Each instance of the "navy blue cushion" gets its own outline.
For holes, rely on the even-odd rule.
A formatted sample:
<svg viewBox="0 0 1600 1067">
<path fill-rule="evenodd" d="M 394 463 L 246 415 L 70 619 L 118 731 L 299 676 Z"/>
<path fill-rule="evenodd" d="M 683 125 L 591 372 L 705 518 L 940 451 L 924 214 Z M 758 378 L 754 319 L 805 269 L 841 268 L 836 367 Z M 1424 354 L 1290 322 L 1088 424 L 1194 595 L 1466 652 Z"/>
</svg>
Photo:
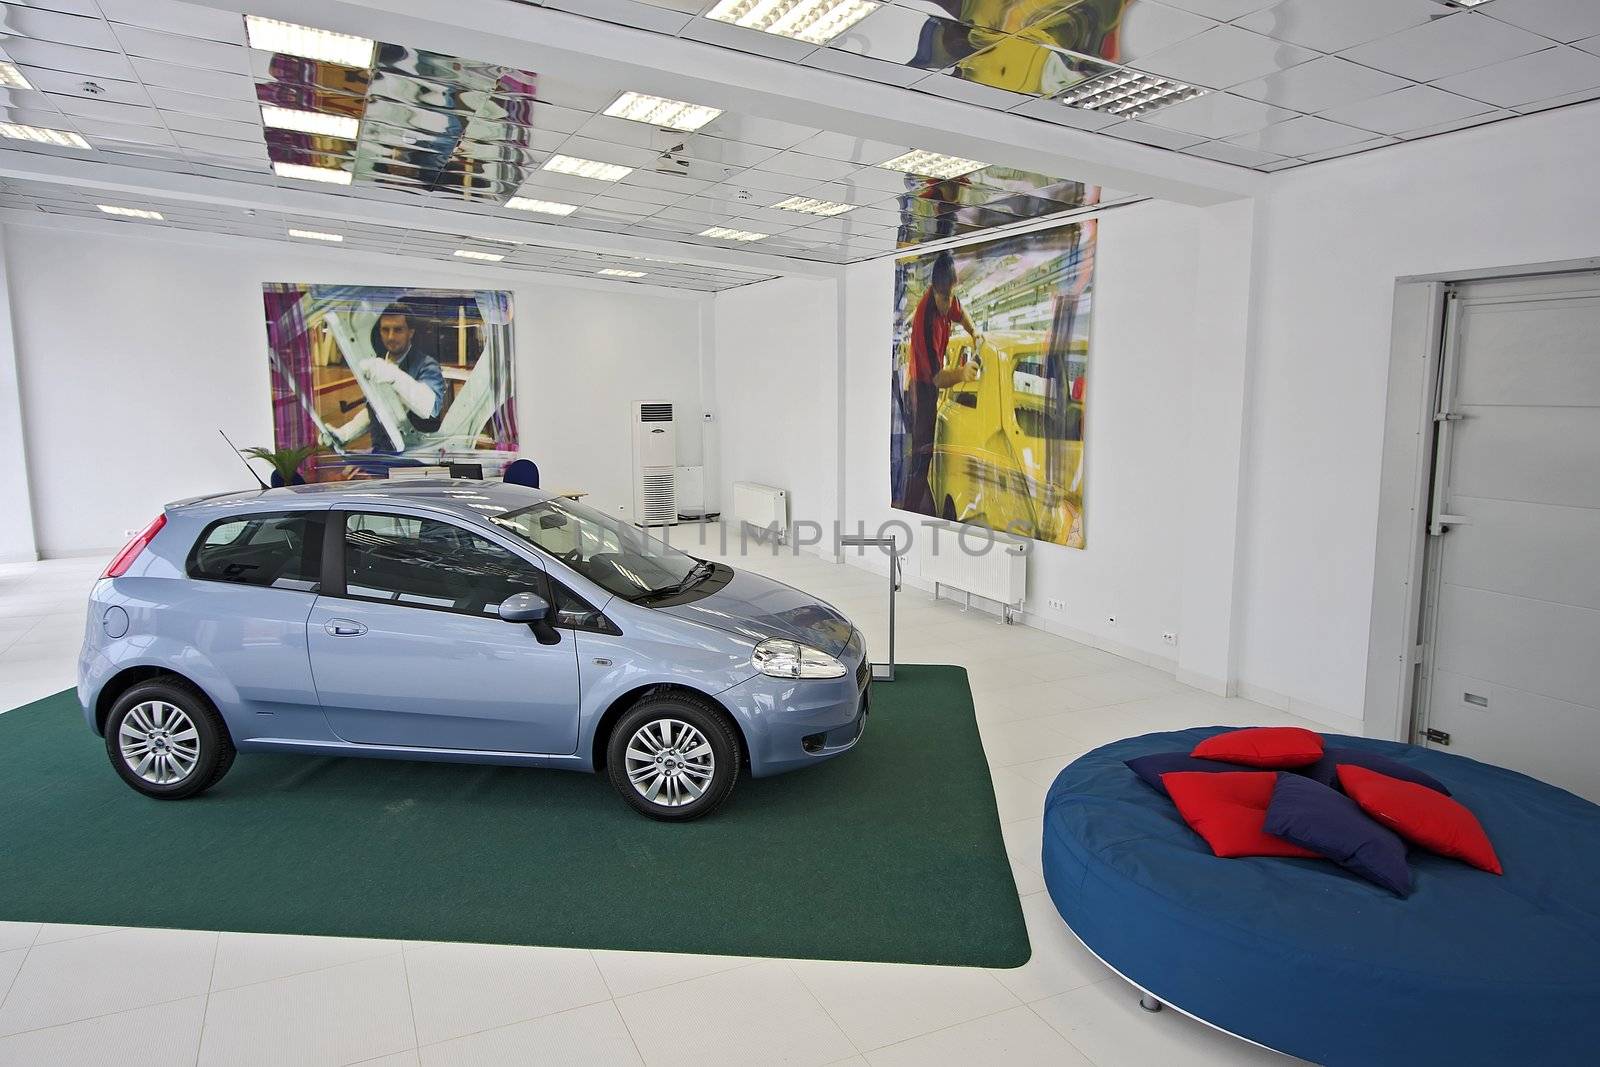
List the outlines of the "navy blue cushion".
<svg viewBox="0 0 1600 1067">
<path fill-rule="evenodd" d="M 502 477 L 505 483 L 534 488 L 540 488 L 540 477 L 538 467 L 531 460 L 523 459 L 517 459 L 508 464 L 503 470 Z"/>
<path fill-rule="evenodd" d="M 1338 764 L 1352 764 L 1400 780 L 1415 783 L 1449 796 L 1451 792 L 1442 782 L 1408 764 L 1373 753 L 1346 747 L 1326 747 L 1322 758 L 1311 765 L 1294 769 L 1295 773 L 1308 777 L 1332 789 L 1340 790 L 1336 770 Z"/>
<path fill-rule="evenodd" d="M 1279 773 L 1263 826 L 1264 831 L 1326 857 L 1366 879 L 1402 897 L 1409 896 L 1413 883 L 1403 840 L 1392 831 L 1373 820 L 1349 797 L 1300 774 Z"/>
<path fill-rule="evenodd" d="M 1261 768 L 1215 760 L 1192 757 L 1186 752 L 1169 752 L 1146 755 L 1125 761 L 1126 765 L 1147 784 L 1163 795 L 1168 795 L 1160 776 L 1170 772 L 1187 771 L 1211 772 L 1252 771 L 1260 772 Z"/>
</svg>

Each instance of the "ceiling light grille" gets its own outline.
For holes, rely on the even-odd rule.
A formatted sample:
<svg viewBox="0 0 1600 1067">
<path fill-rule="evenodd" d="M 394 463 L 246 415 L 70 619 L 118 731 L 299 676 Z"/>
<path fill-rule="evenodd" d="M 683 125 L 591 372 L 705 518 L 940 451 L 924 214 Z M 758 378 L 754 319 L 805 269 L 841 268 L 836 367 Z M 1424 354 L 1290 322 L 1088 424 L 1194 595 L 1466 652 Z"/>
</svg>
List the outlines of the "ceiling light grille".
<svg viewBox="0 0 1600 1067">
<path fill-rule="evenodd" d="M 721 0 L 705 16 L 711 19 L 819 45 L 825 44 L 866 17 L 882 5 L 874 0 Z"/>
<path fill-rule="evenodd" d="M 721 109 L 629 91 L 621 94 L 603 113 L 608 116 L 686 132 L 695 132 L 722 114 Z"/>
<path fill-rule="evenodd" d="M 578 209 L 577 205 L 515 196 L 506 201 L 505 206 L 511 209 L 560 216 L 570 215 Z"/>
<path fill-rule="evenodd" d="M 884 168 L 924 177 L 943 179 L 954 178 L 986 168 L 989 164 L 983 162 L 922 150 L 914 150 L 879 164 Z"/>
<path fill-rule="evenodd" d="M 74 132 L 7 122 L 0 122 L 0 137 L 87 150 L 91 147 L 83 137 Z"/>
<path fill-rule="evenodd" d="M 557 154 L 552 156 L 543 166 L 544 170 L 581 177 L 611 182 L 619 181 L 632 172 L 633 168 L 604 162 Z"/>
<path fill-rule="evenodd" d="M 792 196 L 772 206 L 777 209 L 798 212 L 823 217 L 832 217 L 854 210 L 854 205 L 798 196 Z"/>
<path fill-rule="evenodd" d="M 1144 114 L 1186 100 L 1207 94 L 1210 90 L 1132 70 L 1116 70 L 1083 83 L 1054 98 L 1069 106 L 1129 118 Z"/>
<path fill-rule="evenodd" d="M 763 233 L 723 227 L 711 227 L 700 232 L 699 236 L 739 242 L 752 242 L 766 239 L 770 235 Z"/>
</svg>

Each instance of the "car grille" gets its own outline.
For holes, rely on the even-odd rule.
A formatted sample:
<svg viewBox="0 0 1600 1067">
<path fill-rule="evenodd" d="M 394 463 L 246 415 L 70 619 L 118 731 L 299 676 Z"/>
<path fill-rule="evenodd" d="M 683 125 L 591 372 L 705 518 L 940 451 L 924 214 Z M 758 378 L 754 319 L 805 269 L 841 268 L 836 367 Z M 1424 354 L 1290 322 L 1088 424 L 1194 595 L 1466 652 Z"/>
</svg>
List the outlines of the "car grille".
<svg viewBox="0 0 1600 1067">
<path fill-rule="evenodd" d="M 856 670 L 856 682 L 858 690 L 865 689 L 871 679 L 872 667 L 870 660 L 864 657 Z"/>
</svg>

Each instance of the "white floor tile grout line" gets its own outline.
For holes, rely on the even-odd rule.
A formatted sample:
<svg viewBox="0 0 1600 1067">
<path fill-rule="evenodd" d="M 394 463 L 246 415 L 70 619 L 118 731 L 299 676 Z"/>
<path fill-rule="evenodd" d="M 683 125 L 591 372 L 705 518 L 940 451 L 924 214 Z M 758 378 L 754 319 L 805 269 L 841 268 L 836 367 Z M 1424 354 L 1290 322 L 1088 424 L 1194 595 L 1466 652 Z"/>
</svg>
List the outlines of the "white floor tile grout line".
<svg viewBox="0 0 1600 1067">
<path fill-rule="evenodd" d="M 409 973 L 409 965 L 405 940 L 400 940 L 400 954 L 406 987 L 406 997 L 412 1035 L 412 1048 L 419 1051 L 420 1060 L 420 1040 L 416 1020 L 416 1006 Z"/>
<path fill-rule="evenodd" d="M 213 943 L 213 955 L 206 985 L 206 989 L 202 1012 L 201 1024 L 196 1042 L 195 1057 L 195 1067 L 199 1067 L 201 1056 L 203 1051 L 206 1019 L 209 1014 L 209 1000 L 214 982 L 217 959 L 220 953 L 221 932 L 214 934 Z"/>
<path fill-rule="evenodd" d="M 803 975 L 798 972 L 793 965 L 793 961 L 785 960 L 784 964 L 785 968 L 845 1039 L 856 1055 L 864 1058 L 864 1052 L 842 1024 L 832 1014 L 806 981 Z"/>
</svg>

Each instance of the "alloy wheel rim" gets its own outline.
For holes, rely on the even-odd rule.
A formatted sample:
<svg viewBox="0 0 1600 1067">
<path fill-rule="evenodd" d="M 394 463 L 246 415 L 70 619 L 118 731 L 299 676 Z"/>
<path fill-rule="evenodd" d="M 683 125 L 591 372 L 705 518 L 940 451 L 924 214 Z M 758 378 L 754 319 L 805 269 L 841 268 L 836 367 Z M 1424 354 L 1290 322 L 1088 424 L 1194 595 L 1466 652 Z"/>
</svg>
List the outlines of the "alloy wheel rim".
<svg viewBox="0 0 1600 1067">
<path fill-rule="evenodd" d="M 628 779 L 636 791 L 649 802 L 664 807 L 680 807 L 697 801 L 710 787 L 716 768 L 714 751 L 704 734 L 691 724 L 672 718 L 661 718 L 645 723 L 630 737 L 625 753 L 625 767 Z"/>
<path fill-rule="evenodd" d="M 183 780 L 192 772 L 200 757 L 200 740 L 193 722 L 184 710 L 169 702 L 151 699 L 135 705 L 124 718 L 119 729 L 119 748 L 126 766 L 141 779 L 154 785 L 170 785 Z"/>
</svg>

